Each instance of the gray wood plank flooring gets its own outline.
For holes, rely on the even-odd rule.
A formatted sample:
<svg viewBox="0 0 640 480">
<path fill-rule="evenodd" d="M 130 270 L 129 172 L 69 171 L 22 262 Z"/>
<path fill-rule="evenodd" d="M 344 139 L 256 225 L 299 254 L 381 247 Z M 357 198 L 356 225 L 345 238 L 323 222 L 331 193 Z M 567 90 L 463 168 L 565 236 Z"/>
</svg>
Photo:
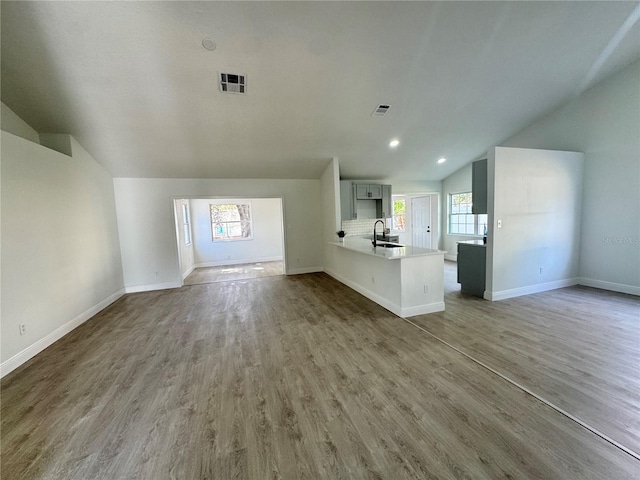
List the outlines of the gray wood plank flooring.
<svg viewBox="0 0 640 480">
<path fill-rule="evenodd" d="M 314 274 L 190 286 L 179 289 L 127 295 L 1 381 L 2 479 L 336 479 L 473 478 L 616 479 L 639 478 L 640 462 L 517 388 L 326 275 Z"/>
<path fill-rule="evenodd" d="M 272 276 L 284 275 L 284 261 L 273 261 L 271 262 L 259 262 L 210 267 L 200 267 L 193 270 L 184 280 L 184 285 L 190 285 L 221 282 L 221 281 L 242 280 Z"/>
<path fill-rule="evenodd" d="M 414 322 L 438 337 L 525 387 L 636 453 L 640 453 L 640 298 L 586 287 L 571 287 L 492 303 L 459 292 L 459 286 L 449 283 L 445 298 L 446 312 L 410 318 Z M 445 277 L 451 279 L 455 272 L 455 264 L 447 261 Z"/>
</svg>

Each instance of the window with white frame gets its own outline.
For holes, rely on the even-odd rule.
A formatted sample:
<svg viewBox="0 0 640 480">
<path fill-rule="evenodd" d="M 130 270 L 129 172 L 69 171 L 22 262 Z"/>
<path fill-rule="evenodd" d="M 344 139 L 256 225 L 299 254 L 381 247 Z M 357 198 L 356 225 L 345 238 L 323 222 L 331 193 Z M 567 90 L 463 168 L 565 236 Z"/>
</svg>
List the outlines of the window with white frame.
<svg viewBox="0 0 640 480">
<path fill-rule="evenodd" d="M 186 246 L 190 246 L 192 242 L 191 237 L 190 217 L 189 204 L 182 204 L 182 218 L 183 222 L 184 240 Z"/>
<path fill-rule="evenodd" d="M 476 215 L 472 214 L 472 192 L 464 192 L 449 195 L 449 211 L 448 233 L 454 235 L 483 235 L 486 227 L 488 215 L 484 214 Z"/>
<path fill-rule="evenodd" d="M 392 227 L 392 231 L 403 232 L 406 230 L 406 202 L 405 197 L 393 197 L 393 206 Z"/>
<path fill-rule="evenodd" d="M 212 241 L 247 240 L 253 238 L 251 212 L 251 205 L 247 204 L 210 204 L 210 208 L 212 232 Z"/>
</svg>

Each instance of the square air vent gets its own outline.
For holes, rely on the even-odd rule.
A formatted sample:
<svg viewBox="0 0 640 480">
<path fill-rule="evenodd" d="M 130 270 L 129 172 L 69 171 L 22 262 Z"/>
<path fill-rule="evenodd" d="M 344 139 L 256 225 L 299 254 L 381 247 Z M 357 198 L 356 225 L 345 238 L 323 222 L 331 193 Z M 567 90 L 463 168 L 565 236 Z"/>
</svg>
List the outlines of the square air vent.
<svg viewBox="0 0 640 480">
<path fill-rule="evenodd" d="M 375 109 L 372 114 L 372 116 L 383 116 L 386 114 L 390 107 L 390 105 L 384 104 L 379 104 Z"/>
<path fill-rule="evenodd" d="M 227 73 L 220 73 L 220 88 L 223 93 L 244 94 L 246 93 L 246 75 Z"/>
</svg>

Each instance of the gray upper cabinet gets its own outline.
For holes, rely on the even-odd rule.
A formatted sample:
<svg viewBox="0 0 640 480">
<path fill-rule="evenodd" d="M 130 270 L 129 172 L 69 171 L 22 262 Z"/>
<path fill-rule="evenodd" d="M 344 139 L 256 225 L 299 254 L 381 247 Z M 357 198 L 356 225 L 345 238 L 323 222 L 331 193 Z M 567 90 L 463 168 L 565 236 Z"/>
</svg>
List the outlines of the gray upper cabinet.
<svg viewBox="0 0 640 480">
<path fill-rule="evenodd" d="M 344 180 L 340 182 L 340 191 L 341 213 L 341 220 L 352 220 L 357 218 L 357 214 L 356 207 L 354 203 L 354 196 L 352 186 L 352 181 Z"/>
<path fill-rule="evenodd" d="M 377 218 L 388 218 L 392 217 L 393 213 L 392 194 L 392 190 L 391 185 L 381 185 L 382 191 L 382 197 L 380 202 L 377 202 L 376 208 Z"/>
<path fill-rule="evenodd" d="M 472 167 L 472 214 L 486 214 L 488 209 L 487 204 L 488 177 L 487 172 L 487 159 L 477 161 L 473 162 Z"/>
<path fill-rule="evenodd" d="M 392 190 L 391 185 L 369 184 L 357 184 L 347 180 L 340 180 L 341 221 L 358 219 L 358 200 L 375 200 L 375 218 L 390 218 L 392 215 Z M 367 208 L 365 218 L 374 218 L 374 211 Z"/>
<path fill-rule="evenodd" d="M 354 186 L 356 194 L 356 199 L 369 199 L 369 185 L 367 184 L 355 184 Z"/>
<path fill-rule="evenodd" d="M 382 199 L 382 185 L 376 184 L 355 184 L 356 196 L 356 200 L 378 200 Z"/>
</svg>

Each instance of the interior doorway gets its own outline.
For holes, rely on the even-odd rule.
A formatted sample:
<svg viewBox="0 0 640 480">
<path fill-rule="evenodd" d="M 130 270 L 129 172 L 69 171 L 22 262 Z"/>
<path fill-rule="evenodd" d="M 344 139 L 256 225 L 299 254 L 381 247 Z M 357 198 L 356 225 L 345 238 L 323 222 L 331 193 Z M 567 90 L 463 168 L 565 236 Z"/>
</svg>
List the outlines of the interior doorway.
<svg viewBox="0 0 640 480">
<path fill-rule="evenodd" d="M 252 279 L 286 274 L 283 198 L 207 197 L 174 199 L 174 209 L 178 258 L 182 284 L 190 285 Z"/>
</svg>

